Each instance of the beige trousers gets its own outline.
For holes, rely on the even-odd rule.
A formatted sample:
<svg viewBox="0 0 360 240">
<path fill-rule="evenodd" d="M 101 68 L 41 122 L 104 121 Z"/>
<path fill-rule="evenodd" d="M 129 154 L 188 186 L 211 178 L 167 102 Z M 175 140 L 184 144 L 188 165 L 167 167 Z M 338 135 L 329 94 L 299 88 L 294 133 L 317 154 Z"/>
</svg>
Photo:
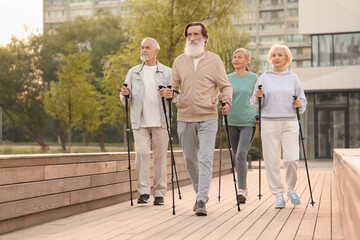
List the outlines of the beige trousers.
<svg viewBox="0 0 360 240">
<path fill-rule="evenodd" d="M 160 127 L 150 127 L 146 128 L 141 128 L 133 130 L 135 142 L 135 150 L 136 154 L 135 158 L 137 174 L 138 174 L 138 191 L 140 195 L 145 194 L 150 194 L 150 158 L 151 144 L 152 142 L 153 158 L 154 165 L 153 194 L 154 197 L 164 197 L 166 193 L 167 185 L 166 165 L 167 161 L 168 137 L 167 130 Z"/>
<path fill-rule="evenodd" d="M 281 159 L 281 146 L 283 150 L 283 160 L 286 170 L 286 182 L 288 190 L 294 190 L 297 179 L 297 163 L 299 159 L 299 126 L 297 121 L 262 121 L 261 132 L 263 154 L 266 171 L 266 174 L 270 190 L 275 197 L 281 197 L 284 191 L 284 187 L 281 181 L 280 167 Z"/>
</svg>

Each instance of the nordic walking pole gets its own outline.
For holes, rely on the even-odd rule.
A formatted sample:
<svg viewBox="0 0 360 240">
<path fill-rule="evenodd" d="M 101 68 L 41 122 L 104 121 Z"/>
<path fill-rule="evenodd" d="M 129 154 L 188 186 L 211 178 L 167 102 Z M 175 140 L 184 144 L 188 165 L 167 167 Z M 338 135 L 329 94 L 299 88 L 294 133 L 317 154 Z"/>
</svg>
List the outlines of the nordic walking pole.
<svg viewBox="0 0 360 240">
<path fill-rule="evenodd" d="M 305 148 L 304 144 L 304 140 L 305 138 L 303 137 L 301 124 L 300 119 L 299 108 L 296 108 L 296 112 L 299 125 L 300 137 L 302 144 L 303 151 L 305 163 L 307 175 L 308 182 L 310 193 L 311 199 L 311 203 L 313 207 L 315 203 L 313 200 L 312 191 L 310 180 L 309 174 L 307 161 Z M 293 96 L 294 100 L 297 100 L 297 96 Z"/>
<path fill-rule="evenodd" d="M 129 176 L 130 186 L 130 190 L 131 206 L 133 206 L 132 186 L 131 173 L 130 153 L 129 136 L 130 131 L 129 127 L 128 110 L 128 101 L 129 95 L 125 95 L 125 99 L 126 117 L 126 123 L 127 141 L 128 159 L 128 164 Z M 124 87 L 127 87 L 127 85 L 128 84 L 124 83 Z"/>
<path fill-rule="evenodd" d="M 240 203 L 238 199 L 238 196 L 237 187 L 235 174 L 234 167 L 233 157 L 231 147 L 229 133 L 227 117 L 227 115 L 224 115 L 225 124 L 225 128 L 228 142 L 229 148 L 230 157 L 232 168 L 233 179 L 235 188 L 236 198 L 238 211 L 240 211 Z M 226 102 L 222 102 L 222 106 L 225 106 Z"/>
<path fill-rule="evenodd" d="M 165 101 L 165 99 L 166 98 L 162 97 L 162 104 L 165 117 L 167 129 L 168 134 L 170 143 L 171 153 L 171 159 L 174 159 L 173 148 L 173 140 L 171 132 L 169 125 L 169 123 L 167 117 Z M 177 183 L 179 198 L 180 199 L 182 199 L 180 190 L 179 183 L 177 175 L 176 165 L 174 165 L 174 169 Z M 164 86 L 160 85 L 157 87 L 160 89 L 164 88 Z M 169 107 L 169 112 L 171 109 L 171 107 Z M 170 120 L 171 122 L 171 117 Z M 178 91 L 177 93 L 179 93 Z M 170 115 L 169 116 L 170 118 Z M 175 163 L 175 160 L 174 161 Z"/>
<path fill-rule="evenodd" d="M 221 181 L 221 176 L 222 154 L 222 136 L 223 120 L 223 115 L 221 112 L 221 116 L 220 121 L 221 121 L 220 126 L 220 156 L 219 173 L 219 188 L 218 201 L 220 201 L 220 197 Z"/>
<path fill-rule="evenodd" d="M 171 121 L 172 121 L 171 103 L 172 99 L 170 97 L 168 100 L 167 98 L 169 105 L 169 135 L 170 141 L 171 159 L 171 174 L 172 190 L 173 208 L 173 215 L 175 215 L 175 206 L 174 187 L 174 171 L 175 169 L 176 179 L 177 179 L 175 159 L 173 153 L 173 140 L 171 131 L 172 127 Z M 179 197 L 181 200 L 181 197 L 179 185 L 178 184 Z M 169 84 L 167 87 L 167 88 L 171 89 L 172 88 Z M 175 92 L 175 89 L 174 90 Z"/>
<path fill-rule="evenodd" d="M 258 195 L 260 201 L 262 196 L 261 191 L 261 167 L 262 153 L 262 149 L 261 132 L 261 101 L 262 97 L 260 97 L 259 99 L 258 97 L 259 107 L 259 125 L 258 129 L 259 135 L 259 193 Z M 258 89 L 261 90 L 262 90 L 262 85 L 258 85 Z"/>
</svg>

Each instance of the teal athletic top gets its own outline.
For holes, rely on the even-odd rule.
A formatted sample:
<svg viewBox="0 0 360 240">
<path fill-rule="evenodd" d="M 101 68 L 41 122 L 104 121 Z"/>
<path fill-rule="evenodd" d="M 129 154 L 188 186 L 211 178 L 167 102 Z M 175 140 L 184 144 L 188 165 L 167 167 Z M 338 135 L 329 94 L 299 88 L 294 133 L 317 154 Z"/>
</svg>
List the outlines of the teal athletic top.
<svg viewBox="0 0 360 240">
<path fill-rule="evenodd" d="M 232 86 L 233 90 L 233 96 L 232 103 L 228 117 L 228 124 L 231 126 L 248 126 L 255 127 L 255 118 L 257 111 L 250 103 L 250 99 L 253 94 L 254 87 L 258 79 L 257 75 L 249 71 L 246 75 L 239 76 L 234 73 L 228 74 L 227 76 Z"/>
</svg>

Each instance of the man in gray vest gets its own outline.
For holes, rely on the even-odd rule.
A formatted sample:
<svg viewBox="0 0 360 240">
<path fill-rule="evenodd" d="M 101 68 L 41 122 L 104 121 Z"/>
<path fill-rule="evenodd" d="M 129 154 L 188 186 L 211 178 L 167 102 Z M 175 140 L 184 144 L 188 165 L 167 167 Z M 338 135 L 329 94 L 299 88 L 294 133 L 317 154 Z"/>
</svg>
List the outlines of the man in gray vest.
<svg viewBox="0 0 360 240">
<path fill-rule="evenodd" d="M 155 60 L 161 47 L 155 39 L 147 37 L 141 42 L 141 58 L 143 63 L 130 69 L 125 80 L 127 87 L 123 86 L 120 95 L 120 99 L 124 105 L 126 95 L 129 95 L 130 105 L 130 116 L 135 142 L 136 164 L 136 168 L 138 175 L 138 191 L 140 196 L 137 201 L 138 204 L 144 204 L 150 202 L 150 160 L 151 142 L 153 151 L 154 165 L 154 182 L 153 187 L 154 205 L 163 205 L 167 186 L 166 166 L 167 160 L 168 136 L 166 125 L 165 115 L 162 106 L 161 97 L 163 97 L 164 89 L 158 89 L 158 86 L 167 86 L 171 75 L 171 69 Z"/>
</svg>

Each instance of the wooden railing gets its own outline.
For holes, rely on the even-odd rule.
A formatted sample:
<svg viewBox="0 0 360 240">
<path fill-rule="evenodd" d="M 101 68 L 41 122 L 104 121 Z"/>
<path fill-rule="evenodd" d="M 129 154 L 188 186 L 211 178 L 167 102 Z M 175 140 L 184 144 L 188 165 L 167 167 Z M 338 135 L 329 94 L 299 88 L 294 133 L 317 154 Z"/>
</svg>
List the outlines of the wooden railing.
<svg viewBox="0 0 360 240">
<path fill-rule="evenodd" d="M 334 161 L 334 169 L 337 182 L 338 186 L 340 206 L 342 217 L 344 232 L 345 239 L 360 239 L 360 230 L 359 226 L 360 220 L 360 149 L 334 149 L 333 155 Z"/>
<path fill-rule="evenodd" d="M 130 201 L 129 175 L 127 153 L 88 153 L 86 154 L 55 154 L 33 155 L 0 155 L 0 234 L 24 228 L 53 220 L 125 201 Z M 181 151 L 174 151 L 176 168 L 180 186 L 189 184 L 190 180 L 186 169 Z M 134 153 L 131 154 L 132 184 L 134 203 L 136 205 L 137 191 L 137 175 L 135 169 Z M 228 151 L 222 151 L 222 170 L 223 174 L 232 172 Z M 219 164 L 219 151 L 216 150 L 214 156 L 213 176 L 218 176 Z M 167 171 L 168 175 L 168 190 L 171 186 L 170 152 L 168 153 Z"/>
</svg>

